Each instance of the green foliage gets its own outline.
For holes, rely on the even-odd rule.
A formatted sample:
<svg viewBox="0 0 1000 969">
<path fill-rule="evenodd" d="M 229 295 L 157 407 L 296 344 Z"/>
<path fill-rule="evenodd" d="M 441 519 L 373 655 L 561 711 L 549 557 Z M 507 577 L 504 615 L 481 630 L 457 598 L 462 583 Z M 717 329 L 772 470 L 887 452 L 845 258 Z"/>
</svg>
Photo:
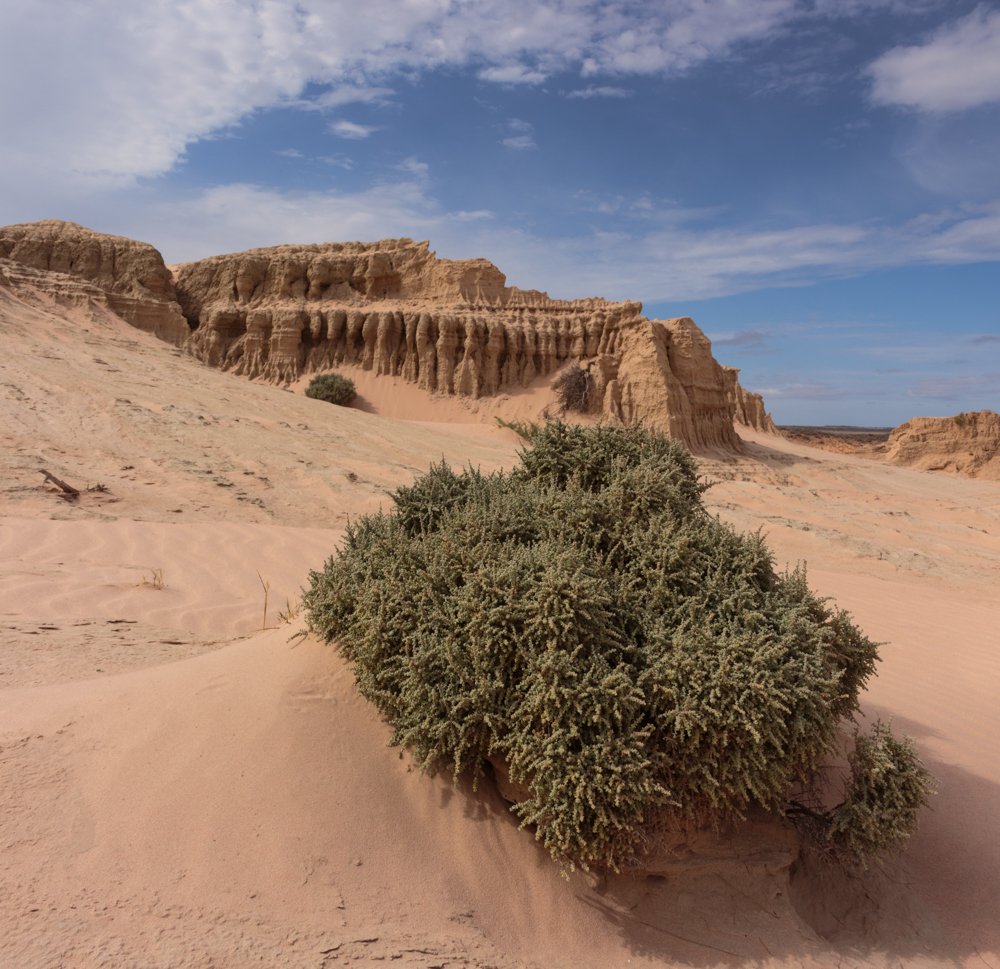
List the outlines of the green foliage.
<svg viewBox="0 0 1000 969">
<path fill-rule="evenodd" d="M 326 401 L 333 404 L 345 406 L 351 403 L 356 397 L 356 387 L 350 379 L 336 373 L 320 374 L 313 378 L 305 391 L 305 395 L 312 398 Z"/>
<path fill-rule="evenodd" d="M 809 780 L 832 747 L 839 718 L 852 712 L 877 659 L 876 645 L 809 590 L 803 570 L 779 574 L 760 535 L 740 535 L 705 511 L 695 463 L 682 446 L 639 428 L 579 428 L 557 423 L 517 428 L 527 441 L 518 468 L 506 474 L 455 473 L 443 463 L 395 494 L 396 512 L 367 516 L 349 526 L 343 547 L 311 580 L 305 599 L 309 625 L 352 660 L 360 689 L 394 725 L 393 742 L 410 748 L 422 767 L 481 776 L 486 757 L 501 758 L 532 796 L 512 808 L 562 864 L 619 868 L 636 860 L 650 831 L 667 815 L 723 822 L 758 804 L 780 810 L 791 784 Z"/>
<path fill-rule="evenodd" d="M 900 847 L 917 827 L 918 813 L 934 792 L 933 780 L 922 764 L 910 739 L 895 737 L 888 726 L 876 722 L 870 736 L 856 734 L 854 750 L 850 757 L 851 777 L 844 802 L 831 812 L 827 838 L 833 846 L 861 860 L 876 853 Z"/>
</svg>

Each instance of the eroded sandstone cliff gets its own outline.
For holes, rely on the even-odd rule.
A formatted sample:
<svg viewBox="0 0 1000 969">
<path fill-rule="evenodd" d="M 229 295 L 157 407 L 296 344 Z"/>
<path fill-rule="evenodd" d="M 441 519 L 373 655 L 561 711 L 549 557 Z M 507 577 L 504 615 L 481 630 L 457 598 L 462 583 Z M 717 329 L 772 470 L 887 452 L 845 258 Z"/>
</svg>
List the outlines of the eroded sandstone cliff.
<svg viewBox="0 0 1000 969">
<path fill-rule="evenodd" d="M 775 430 L 758 395 L 746 393 L 738 382 L 738 372 L 715 362 L 708 339 L 690 319 L 649 320 L 638 302 L 612 302 L 601 299 L 553 300 L 546 293 L 509 287 L 502 272 L 485 259 L 439 260 L 426 242 L 390 238 L 380 242 L 282 246 L 213 257 L 179 267 L 175 280 L 153 246 L 121 237 L 100 234 L 70 222 L 47 221 L 0 228 L 0 265 L 8 267 L 7 283 L 26 272 L 43 274 L 31 284 L 61 300 L 88 300 L 106 306 L 132 324 L 187 349 L 208 364 L 252 377 L 289 383 L 302 375 L 348 365 L 402 378 L 433 394 L 489 397 L 544 383 L 565 367 L 580 366 L 591 375 L 590 411 L 596 416 L 644 424 L 667 433 L 697 450 L 741 448 L 732 421 L 765 430 Z"/>
<path fill-rule="evenodd" d="M 33 269 L 63 274 L 80 279 L 94 286 L 103 293 L 111 310 L 133 325 L 176 345 L 186 342 L 190 331 L 177 303 L 171 276 L 159 252 L 151 245 L 122 237 L 98 233 L 71 222 L 49 220 L 32 223 L 0 227 L 0 257 Z"/>
<path fill-rule="evenodd" d="M 734 410 L 727 373 L 713 358 L 709 341 L 690 319 L 650 320 L 641 315 L 641 303 L 599 300 L 552 300 L 545 293 L 506 286 L 505 276 L 487 260 L 439 260 L 424 243 L 394 238 L 380 242 L 277 247 L 215 257 L 179 267 L 176 283 L 178 298 L 192 329 L 191 348 L 205 362 L 246 375 L 281 381 L 346 364 L 401 377 L 435 394 L 481 397 L 523 387 L 575 363 L 587 369 L 593 377 L 592 412 L 628 422 L 640 420 L 698 448 L 740 448 L 733 426 Z"/>
<path fill-rule="evenodd" d="M 748 391 L 739 383 L 739 368 L 723 366 L 726 383 L 726 393 L 733 410 L 734 421 L 745 426 L 769 433 L 777 434 L 778 430 L 770 414 L 766 410 L 763 398 L 760 394 Z"/>
<path fill-rule="evenodd" d="M 885 446 L 884 457 L 890 463 L 926 470 L 940 470 L 971 477 L 1000 480 L 1000 414 L 987 410 L 960 414 L 952 417 L 911 419 L 893 430 Z"/>
<path fill-rule="evenodd" d="M 63 306 L 85 306 L 89 304 L 110 309 L 106 294 L 97 286 L 78 277 L 48 270 L 40 270 L 0 256 L 0 290 L 6 290 L 23 301 L 33 304 L 43 301 L 50 301 Z"/>
</svg>

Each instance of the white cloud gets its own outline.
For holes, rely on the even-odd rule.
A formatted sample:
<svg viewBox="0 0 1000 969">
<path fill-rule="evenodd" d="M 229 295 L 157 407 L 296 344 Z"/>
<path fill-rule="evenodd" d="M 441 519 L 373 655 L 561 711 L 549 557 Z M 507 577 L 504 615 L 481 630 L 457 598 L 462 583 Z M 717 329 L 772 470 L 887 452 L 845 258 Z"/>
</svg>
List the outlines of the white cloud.
<svg viewBox="0 0 1000 969">
<path fill-rule="evenodd" d="M 342 169 L 346 171 L 351 171 L 354 167 L 354 160 L 348 156 L 339 153 L 332 155 L 327 155 L 319 156 L 318 160 L 330 166 Z"/>
<path fill-rule="evenodd" d="M 417 178 L 421 179 L 426 178 L 429 172 L 429 165 L 413 156 L 409 156 L 396 166 L 398 170 Z"/>
<path fill-rule="evenodd" d="M 218 185 L 204 190 L 154 198 L 140 189 L 114 195 L 114 210 L 106 198 L 89 198 L 84 205 L 60 214 L 102 231 L 149 241 L 162 252 L 168 264 L 189 261 L 217 254 L 286 243 L 312 243 L 406 237 L 429 240 L 433 248 L 447 247 L 449 257 L 466 257 L 483 233 L 482 226 L 492 224 L 494 213 L 484 210 L 446 210 L 429 193 L 418 162 L 414 159 L 416 171 L 384 179 L 366 189 L 353 192 L 323 191 L 279 191 L 248 183 Z"/>
<path fill-rule="evenodd" d="M 516 135 L 502 139 L 501 143 L 509 149 L 521 151 L 537 149 L 537 145 L 531 135 Z"/>
<path fill-rule="evenodd" d="M 534 139 L 534 125 L 522 119 L 512 118 L 507 120 L 506 127 L 509 135 L 501 140 L 501 144 L 509 149 L 521 151 L 537 149 L 537 145 Z"/>
<path fill-rule="evenodd" d="M 1000 101 L 1000 10 L 990 10 L 982 5 L 966 16 L 939 29 L 922 45 L 895 48 L 882 55 L 868 68 L 873 81 L 872 97 L 877 103 L 911 108 L 928 112 L 942 112 L 962 110 Z"/>
<path fill-rule="evenodd" d="M 331 88 L 312 99 L 301 99 L 293 102 L 295 106 L 315 110 L 328 110 L 349 104 L 360 103 L 381 105 L 387 103 L 395 92 L 389 87 L 367 86 L 339 85 Z"/>
<path fill-rule="evenodd" d="M 546 74 L 525 67 L 519 64 L 510 64 L 485 69 L 479 72 L 480 79 L 501 84 L 538 84 L 546 80 Z"/>
<path fill-rule="evenodd" d="M 157 225 L 155 245 L 160 248 L 168 262 L 190 260 L 218 253 L 279 244 L 358 240 L 365 241 L 404 236 L 434 241 L 491 217 L 490 212 L 445 211 L 426 194 L 422 178 L 418 177 L 382 182 L 360 192 L 281 192 L 246 183 L 222 185 L 191 195 L 157 202 L 143 209 L 131 207 L 113 230 L 141 238 L 149 235 L 149 226 Z"/>
<path fill-rule="evenodd" d="M 280 156 L 290 158 L 295 158 L 295 159 L 304 157 L 302 152 L 298 149 L 292 148 L 286 148 L 284 149 L 276 150 L 274 153 Z"/>
<path fill-rule="evenodd" d="M 625 88 L 605 85 L 596 86 L 592 85 L 587 87 L 568 91 L 564 96 L 569 99 L 589 99 L 601 97 L 608 98 L 626 98 L 632 96 L 633 91 Z"/>
<path fill-rule="evenodd" d="M 371 126 L 357 123 L 344 119 L 331 123 L 330 129 L 334 134 L 341 138 L 351 140 L 359 140 L 368 138 L 371 134 L 379 130 L 378 126 Z"/>
<path fill-rule="evenodd" d="M 14 185 L 25 179 L 54 188 L 72 182 L 82 189 L 167 172 L 178 163 L 188 145 L 241 120 L 257 109 L 299 104 L 308 84 L 329 85 L 329 90 L 308 100 L 308 106 L 327 109 L 358 102 L 377 104 L 392 95 L 384 80 L 443 67 L 477 68 L 484 80 L 500 83 L 534 83 L 557 72 L 674 74 L 713 58 L 724 57 L 738 44 L 766 39 L 797 13 L 799 0 L 669 0 L 644 6 L 629 0 L 482 0 L 475 2 L 367 0 L 363 12 L 346 0 L 207 0 L 86 0 L 24 0 L 0 4 L 0 128 L 4 133 L 0 180 Z"/>
<path fill-rule="evenodd" d="M 781 399 L 828 401 L 844 399 L 849 393 L 841 386 L 834 386 L 823 381 L 801 382 L 792 381 L 784 384 L 765 388 L 760 391 L 766 400 L 783 400 Z"/>
</svg>

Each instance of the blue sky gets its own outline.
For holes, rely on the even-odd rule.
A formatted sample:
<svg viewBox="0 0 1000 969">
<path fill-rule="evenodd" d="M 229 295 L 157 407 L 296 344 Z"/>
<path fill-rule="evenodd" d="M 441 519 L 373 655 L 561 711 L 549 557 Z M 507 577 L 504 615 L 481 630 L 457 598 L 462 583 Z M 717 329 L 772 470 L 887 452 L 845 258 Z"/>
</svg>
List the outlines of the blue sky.
<svg viewBox="0 0 1000 969">
<path fill-rule="evenodd" d="M 0 8 L 0 223 L 56 217 L 148 240 L 173 261 L 277 243 L 411 236 L 429 241 L 442 257 L 489 257 L 514 284 L 564 297 L 640 298 L 651 316 L 691 315 L 712 339 L 720 361 L 742 368 L 744 385 L 762 392 L 779 423 L 896 424 L 912 416 L 1000 406 L 1000 4 L 949 0 L 611 0 L 369 0 L 364 5 L 333 0 L 87 0 L 7 0 Z"/>
</svg>

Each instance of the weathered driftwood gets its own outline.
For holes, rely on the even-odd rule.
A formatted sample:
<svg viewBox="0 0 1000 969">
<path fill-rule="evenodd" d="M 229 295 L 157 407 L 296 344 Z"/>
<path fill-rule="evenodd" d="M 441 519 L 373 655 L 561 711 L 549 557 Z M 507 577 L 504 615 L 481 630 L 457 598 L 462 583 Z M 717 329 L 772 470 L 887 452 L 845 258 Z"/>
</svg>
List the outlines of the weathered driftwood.
<svg viewBox="0 0 1000 969">
<path fill-rule="evenodd" d="M 71 485 L 53 475 L 48 471 L 44 469 L 39 469 L 46 480 L 56 485 L 63 493 L 64 497 L 71 499 L 79 497 L 80 491 Z"/>
</svg>

